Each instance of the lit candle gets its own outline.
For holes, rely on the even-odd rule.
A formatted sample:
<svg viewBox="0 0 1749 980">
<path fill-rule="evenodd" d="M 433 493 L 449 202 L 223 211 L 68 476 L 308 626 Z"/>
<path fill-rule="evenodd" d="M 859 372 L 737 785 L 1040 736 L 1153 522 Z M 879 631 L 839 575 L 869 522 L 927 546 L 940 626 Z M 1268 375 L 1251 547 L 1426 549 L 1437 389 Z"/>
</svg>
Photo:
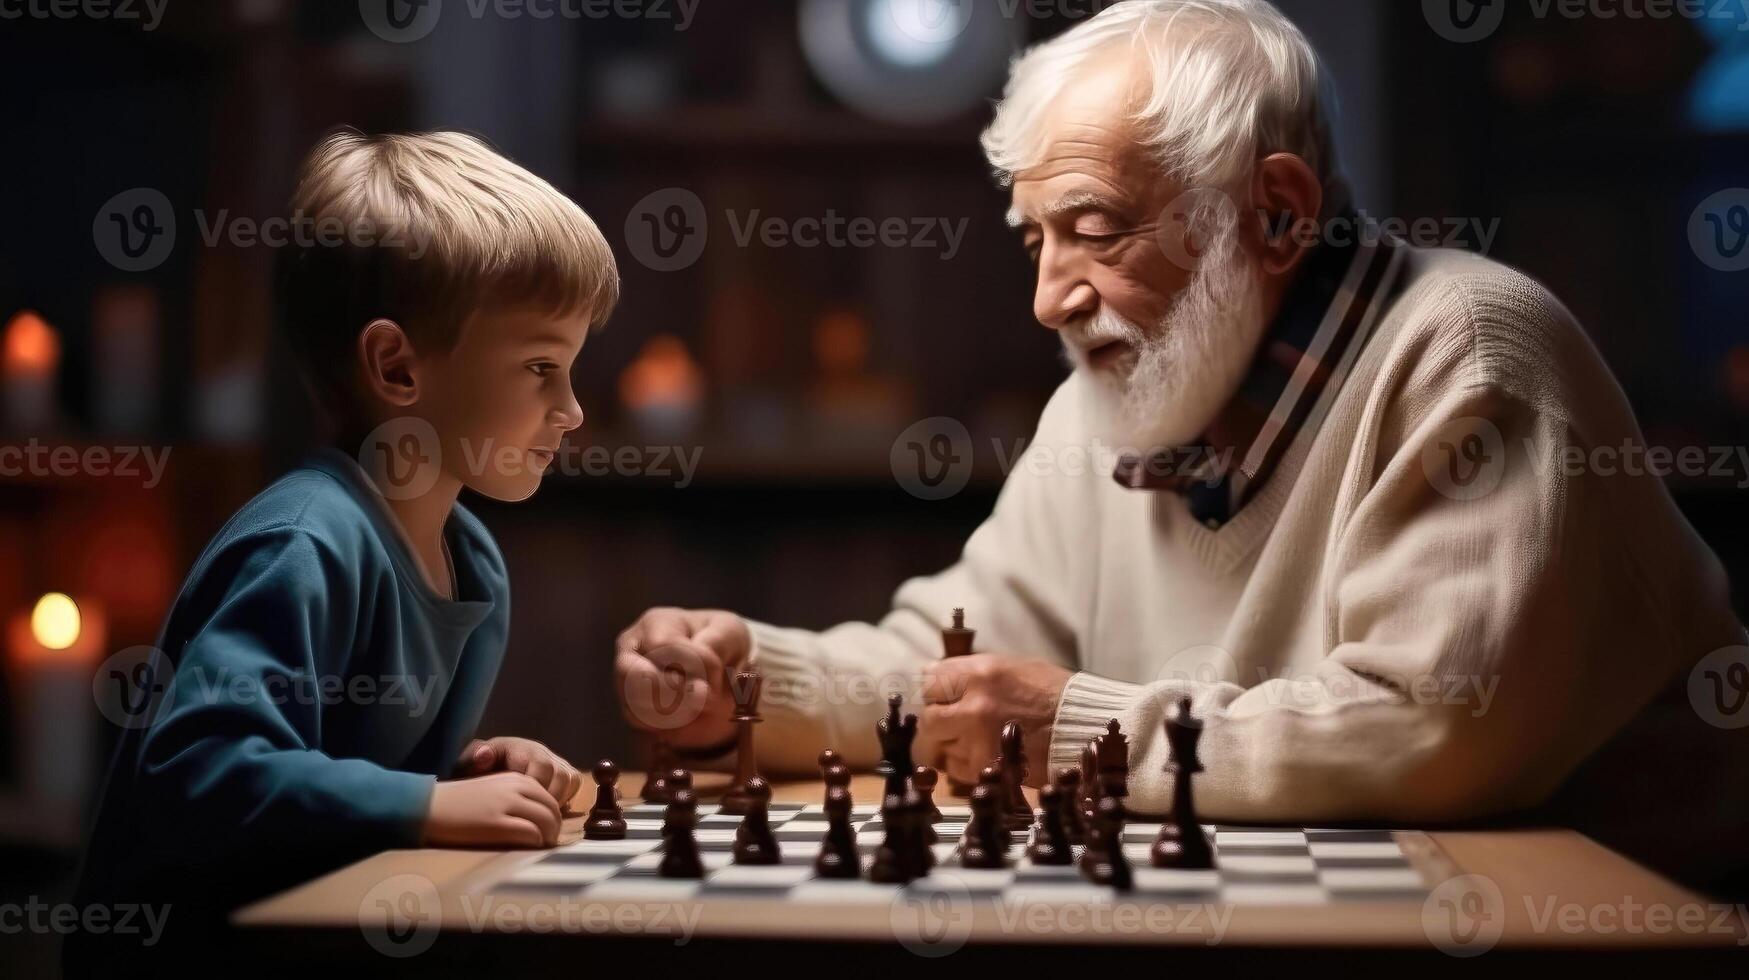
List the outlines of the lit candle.
<svg viewBox="0 0 1749 980">
<path fill-rule="evenodd" d="M 5 396 L 5 419 L 15 431 L 40 432 L 52 427 L 56 414 L 56 385 L 61 352 L 59 339 L 53 328 L 33 311 L 25 310 L 13 317 L 6 327 L 0 358 L 0 370 Z"/>
<path fill-rule="evenodd" d="M 8 632 L 19 725 L 19 755 L 22 783 L 30 808 L 44 819 L 65 816 L 77 819 L 90 786 L 93 758 L 93 705 L 91 677 L 105 644 L 105 622 L 94 603 L 87 601 L 84 608 L 64 593 L 47 593 L 30 610 L 13 616 Z"/>
</svg>

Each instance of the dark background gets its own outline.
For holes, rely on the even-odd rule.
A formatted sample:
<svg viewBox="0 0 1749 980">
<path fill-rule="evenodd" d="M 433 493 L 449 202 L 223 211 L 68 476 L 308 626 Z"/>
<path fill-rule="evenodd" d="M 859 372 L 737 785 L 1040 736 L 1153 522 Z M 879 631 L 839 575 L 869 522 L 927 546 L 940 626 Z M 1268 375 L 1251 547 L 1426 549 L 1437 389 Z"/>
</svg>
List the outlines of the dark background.
<svg viewBox="0 0 1749 980">
<path fill-rule="evenodd" d="M 372 34 L 355 2 L 169 2 L 162 22 L 25 16 L 0 20 L 0 170 L 7 208 L 0 234 L 0 322 L 36 310 L 61 339 L 57 424 L 6 435 L 10 443 L 169 447 L 169 478 L 152 490 L 119 478 L 0 477 L 0 615 L 9 619 L 49 589 L 101 602 L 109 620 L 105 652 L 152 641 L 181 576 L 217 525 L 305 450 L 310 417 L 269 330 L 271 248 L 204 243 L 195 212 L 264 218 L 280 213 L 297 159 L 327 127 L 346 122 L 369 131 L 454 128 L 476 132 L 571 195 L 597 220 L 619 258 L 625 297 L 608 329 L 585 346 L 574 380 L 588 419 L 575 444 L 702 448 L 695 482 L 659 475 L 555 475 L 532 501 L 511 507 L 469 497 L 509 559 L 516 602 L 509 654 L 481 731 L 536 737 L 575 760 L 642 758 L 617 715 L 610 674 L 613 636 L 649 605 L 716 606 L 808 628 L 879 615 L 903 578 L 944 567 L 991 505 L 1001 477 L 990 442 L 1022 439 L 1063 371 L 1054 338 L 1030 318 L 1031 274 L 976 143 L 1001 75 L 919 96 L 921 110 L 964 96 L 965 111 L 916 123 L 871 118 L 823 81 L 802 50 L 795 0 L 703 0 L 687 29 L 664 17 L 477 17 L 453 0 L 430 36 L 400 44 Z M 1342 149 L 1361 204 L 1374 215 L 1499 223 L 1489 253 L 1543 280 L 1574 310 L 1617 373 L 1653 446 L 1742 446 L 1749 412 L 1749 273 L 1715 270 L 1689 241 L 1690 218 L 1709 195 L 1749 185 L 1749 34 L 1683 19 L 1540 18 L 1514 3 L 1498 31 L 1470 44 L 1446 39 L 1415 2 L 1300 0 L 1280 5 L 1312 35 L 1337 79 Z M 724 214 L 965 220 L 965 242 L 950 260 L 933 248 L 740 248 Z M 980 450 L 970 487 L 946 501 L 918 500 L 895 481 L 888 455 L 901 428 L 932 415 L 962 419 Z M 15 798 L 5 814 L 0 897 L 59 894 L 74 856 L 70 826 Z M 93 220 L 117 193 L 156 188 L 177 215 L 175 247 L 154 269 L 126 273 L 100 254 Z M 696 193 L 709 215 L 709 242 L 698 262 L 675 272 L 648 268 L 627 247 L 639 201 L 671 187 Z M 1748 551 L 1741 466 L 1725 477 L 1669 478 L 1679 502 L 1732 570 L 1740 610 Z M 155 340 L 124 368 L 155 380 L 146 409 L 106 417 L 102 311 L 119 297 L 155 312 Z M 704 392 L 679 423 L 628 405 L 621 382 L 659 334 L 679 339 Z M 1017 43 L 1058 34 L 1106 3 L 1021 3 L 1005 25 Z M 7 730 L 17 726 L 19 683 L 4 698 Z M 10 751 L 0 753 L 0 777 L 17 781 Z"/>
</svg>

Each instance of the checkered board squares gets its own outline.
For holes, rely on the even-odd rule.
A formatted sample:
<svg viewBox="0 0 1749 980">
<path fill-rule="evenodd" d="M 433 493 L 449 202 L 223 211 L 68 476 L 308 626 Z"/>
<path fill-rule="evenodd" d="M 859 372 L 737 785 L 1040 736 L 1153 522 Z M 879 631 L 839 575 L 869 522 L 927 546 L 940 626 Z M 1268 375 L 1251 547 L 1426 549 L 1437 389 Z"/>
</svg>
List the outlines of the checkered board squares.
<svg viewBox="0 0 1749 980">
<path fill-rule="evenodd" d="M 660 878 L 662 805 L 639 804 L 626 807 L 627 836 L 621 841 L 578 840 L 524 864 L 489 890 L 575 893 L 596 901 L 661 901 L 743 897 L 825 904 L 887 903 L 901 887 L 862 880 L 825 880 L 814 877 L 813 863 L 828 823 L 822 806 L 774 802 L 769 815 L 782 852 L 780 865 L 739 866 L 732 863 L 733 839 L 741 818 L 702 805 L 696 834 L 706 873 L 701 881 Z M 1122 844 L 1134 870 L 1135 888 L 1124 900 L 1271 905 L 1322 905 L 1351 902 L 1421 903 L 1428 886 L 1390 831 L 1208 826 L 1219 866 L 1211 871 L 1150 868 L 1148 851 L 1161 825 L 1135 821 L 1126 825 Z M 960 868 L 956 851 L 971 814 L 966 806 L 942 806 L 943 819 L 937 825 L 936 874 L 903 887 L 914 893 L 949 887 L 992 899 L 1064 904 L 1110 903 L 1115 892 L 1086 882 L 1075 866 L 1037 866 L 1024 857 L 1025 833 L 1016 833 L 1008 869 Z M 866 870 L 886 832 L 876 806 L 859 804 L 852 811 L 852 824 Z"/>
</svg>

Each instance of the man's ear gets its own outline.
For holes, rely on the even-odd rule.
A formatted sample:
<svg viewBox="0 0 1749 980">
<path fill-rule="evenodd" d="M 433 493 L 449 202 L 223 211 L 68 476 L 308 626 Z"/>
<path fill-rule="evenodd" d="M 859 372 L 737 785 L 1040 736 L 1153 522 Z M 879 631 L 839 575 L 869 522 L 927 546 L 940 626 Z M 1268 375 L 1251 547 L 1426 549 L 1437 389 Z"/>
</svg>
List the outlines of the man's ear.
<svg viewBox="0 0 1749 980">
<path fill-rule="evenodd" d="M 414 367 L 417 355 L 411 341 L 399 324 L 392 320 L 380 318 L 368 323 L 358 336 L 357 347 L 362 378 L 366 391 L 390 405 L 405 407 L 415 404 L 419 397 L 419 386 Z"/>
<path fill-rule="evenodd" d="M 1321 237 L 1318 225 L 1324 202 L 1322 181 L 1301 157 L 1288 153 L 1275 153 L 1258 162 L 1252 182 L 1252 208 L 1262 221 L 1260 241 L 1262 267 L 1268 274 L 1281 275 L 1290 272 Z"/>
</svg>

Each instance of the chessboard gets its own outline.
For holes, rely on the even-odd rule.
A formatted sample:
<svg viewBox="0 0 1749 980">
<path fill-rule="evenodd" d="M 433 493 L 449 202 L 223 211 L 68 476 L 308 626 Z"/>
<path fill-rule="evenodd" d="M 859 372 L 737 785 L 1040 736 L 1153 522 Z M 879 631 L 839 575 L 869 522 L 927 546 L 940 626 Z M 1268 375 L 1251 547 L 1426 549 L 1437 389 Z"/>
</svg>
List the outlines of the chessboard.
<svg viewBox="0 0 1749 980">
<path fill-rule="evenodd" d="M 865 874 L 858 879 L 821 879 L 813 864 L 828 825 L 822 805 L 774 801 L 769 805 L 770 821 L 781 851 L 781 862 L 774 865 L 734 865 L 731 849 L 741 817 L 720 813 L 714 805 L 699 805 L 696 834 L 705 874 L 696 880 L 659 876 L 664 805 L 638 803 L 624 806 L 624 840 L 577 840 L 508 867 L 501 866 L 476 888 L 489 894 L 571 895 L 590 902 L 679 902 L 747 899 L 830 906 L 879 905 L 884 911 L 898 896 L 945 892 L 998 902 L 1056 905 L 1163 903 L 1253 906 L 1318 906 L 1383 903 L 1419 910 L 1433 884 L 1413 856 L 1426 837 L 1413 831 L 1202 825 L 1215 849 L 1215 869 L 1158 869 L 1149 866 L 1148 855 L 1161 823 L 1134 818 L 1123 825 L 1123 847 L 1133 866 L 1133 889 L 1122 892 L 1088 882 L 1074 865 L 1040 866 L 1025 858 L 1026 833 L 1015 833 L 1007 868 L 966 868 L 958 864 L 957 849 L 971 815 L 970 807 L 941 805 L 933 872 L 906 885 L 875 883 L 865 873 L 886 832 L 877 805 L 856 805 L 851 819 Z"/>
</svg>

